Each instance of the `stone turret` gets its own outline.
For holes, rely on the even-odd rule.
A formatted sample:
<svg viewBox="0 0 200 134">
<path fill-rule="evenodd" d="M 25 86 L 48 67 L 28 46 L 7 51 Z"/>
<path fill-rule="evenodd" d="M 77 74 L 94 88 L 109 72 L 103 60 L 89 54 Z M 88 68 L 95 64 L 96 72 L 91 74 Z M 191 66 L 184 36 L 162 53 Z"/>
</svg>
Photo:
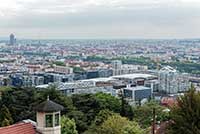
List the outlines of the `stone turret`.
<svg viewBox="0 0 200 134">
<path fill-rule="evenodd" d="M 50 98 L 48 96 L 47 100 L 41 103 L 37 106 L 35 107 L 37 123 L 37 130 L 41 132 L 43 134 L 61 134 L 60 116 L 60 111 L 63 110 L 63 106 L 60 105 L 48 99 Z"/>
</svg>

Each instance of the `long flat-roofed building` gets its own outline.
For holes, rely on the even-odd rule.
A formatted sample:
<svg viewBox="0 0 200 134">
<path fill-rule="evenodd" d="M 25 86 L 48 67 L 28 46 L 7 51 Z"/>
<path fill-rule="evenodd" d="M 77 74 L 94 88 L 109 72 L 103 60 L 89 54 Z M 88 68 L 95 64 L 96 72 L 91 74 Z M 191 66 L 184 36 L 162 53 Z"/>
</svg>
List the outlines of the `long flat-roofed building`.
<svg viewBox="0 0 200 134">
<path fill-rule="evenodd" d="M 104 78 L 98 78 L 81 80 L 70 82 L 60 82 L 56 84 L 58 90 L 62 92 L 63 94 L 67 95 L 83 93 L 93 93 L 102 92 L 111 94 L 115 96 L 118 94 L 118 90 L 124 89 L 121 87 L 119 86 L 117 86 L 121 88 L 116 88 L 116 84 L 118 84 L 120 83 L 124 85 L 123 87 L 133 86 L 145 86 L 145 85 L 148 81 L 149 86 L 146 88 L 151 88 L 153 91 L 153 89 L 155 86 L 153 85 L 157 79 L 157 77 L 153 75 L 145 74 L 130 74 L 126 75 L 123 75 L 115 76 Z M 37 86 L 37 88 L 46 88 L 49 86 L 47 85 L 39 85 L 41 86 Z"/>
</svg>

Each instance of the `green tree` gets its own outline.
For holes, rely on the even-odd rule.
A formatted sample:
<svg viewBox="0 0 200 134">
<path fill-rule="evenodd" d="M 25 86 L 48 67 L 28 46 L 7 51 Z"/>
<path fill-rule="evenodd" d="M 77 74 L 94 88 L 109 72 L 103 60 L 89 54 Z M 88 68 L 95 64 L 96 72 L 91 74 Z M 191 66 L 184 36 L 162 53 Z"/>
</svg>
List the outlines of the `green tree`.
<svg viewBox="0 0 200 134">
<path fill-rule="evenodd" d="M 6 105 L 12 115 L 14 122 L 14 123 L 25 119 L 30 119 L 35 120 L 35 113 L 33 109 L 35 101 L 36 103 L 37 101 L 36 94 L 36 90 L 34 90 L 30 88 L 26 89 L 18 88 L 13 88 L 13 90 L 3 92 L 2 97 L 0 104 L 0 108 L 1 107 L 4 105 Z"/>
<path fill-rule="evenodd" d="M 11 125 L 9 120 L 5 118 L 2 122 L 1 125 L 1 127 L 7 126 Z"/>
<path fill-rule="evenodd" d="M 3 126 L 7 126 L 13 124 L 13 120 L 9 110 L 4 104 L 0 110 L 0 120 L 1 124 L 0 124 L 3 128 Z"/>
<path fill-rule="evenodd" d="M 144 134 L 144 130 L 140 128 L 138 124 L 135 122 L 129 121 L 128 119 L 117 114 L 114 115 L 109 117 L 108 118 L 108 119 L 103 122 L 102 125 L 97 128 L 95 132 L 92 133 L 96 134 Z"/>
<path fill-rule="evenodd" d="M 52 63 L 58 66 L 66 66 L 66 64 L 64 62 L 60 61 L 55 61 Z"/>
<path fill-rule="evenodd" d="M 131 120 L 132 120 L 134 115 L 133 110 L 133 109 L 128 103 L 125 99 L 125 98 L 122 91 L 120 91 L 119 95 L 121 100 L 121 104 L 120 109 L 121 107 L 120 114 L 122 116 L 127 117 Z"/>
<path fill-rule="evenodd" d="M 12 86 L 11 90 L 1 90 L 0 108 L 3 108 L 3 105 L 7 106 L 8 110 L 12 113 L 12 117 L 13 121 L 11 123 L 9 118 L 0 118 L 0 121 L 3 125 L 15 123 L 21 121 L 25 119 L 30 119 L 35 120 L 35 114 L 34 107 L 47 99 L 47 95 L 51 100 L 64 106 L 64 110 L 62 111 L 62 115 L 65 115 L 76 122 L 76 125 L 78 133 L 82 133 L 92 127 L 89 126 L 93 125 L 97 126 L 103 123 L 110 116 L 115 113 L 120 113 L 122 104 L 120 99 L 112 96 L 108 94 L 101 93 L 93 94 L 78 94 L 68 97 L 63 95 L 54 87 L 50 87 L 44 90 L 38 90 L 34 88 L 13 88 Z M 129 109 L 133 109 L 127 104 L 129 103 L 124 103 L 124 113 L 131 113 L 132 115 L 133 111 L 129 112 Z M 123 116 L 128 117 L 128 114 L 124 114 Z M 0 116 L 2 115 L 4 114 L 0 114 Z"/>
<path fill-rule="evenodd" d="M 162 111 L 165 109 L 166 109 L 166 108 L 159 105 L 160 104 L 154 101 L 149 101 L 151 102 L 148 102 L 141 106 L 138 106 L 134 107 L 134 120 L 140 124 L 143 128 L 147 128 L 151 126 L 152 122 L 153 112 L 153 108 L 155 108 L 156 116 L 156 121 L 162 121 L 169 120 L 169 118 L 167 117 L 169 117 L 168 113 Z"/>
<path fill-rule="evenodd" d="M 96 96 L 95 97 L 99 103 L 100 110 L 101 109 L 107 109 L 114 112 L 119 113 L 120 111 L 120 106 L 121 104 L 119 99 L 109 94 L 102 93 L 98 93 L 94 95 Z"/>
<path fill-rule="evenodd" d="M 108 117 L 112 116 L 116 113 L 113 113 L 113 112 L 106 109 L 107 110 L 102 110 L 98 113 L 96 117 L 95 116 L 94 124 L 97 126 L 101 125 L 104 121 L 108 119 Z"/>
<path fill-rule="evenodd" d="M 78 134 L 78 131 L 76 129 L 76 125 L 74 120 L 72 119 L 67 118 L 66 116 L 62 116 L 61 119 L 61 133 L 64 134 Z"/>
<path fill-rule="evenodd" d="M 172 109 L 170 114 L 172 122 L 170 126 L 169 127 L 169 134 L 178 134 L 176 133 L 185 134 L 199 134 L 200 132 L 200 96 L 200 92 L 196 92 L 194 87 L 192 86 L 188 93 L 185 94 L 185 95 L 178 98 L 178 104 Z"/>
<path fill-rule="evenodd" d="M 70 118 L 74 118 L 76 122 L 78 132 L 81 133 L 88 129 L 93 123 L 98 113 L 102 110 L 108 110 L 115 113 L 120 113 L 121 111 L 121 106 L 122 104 L 120 99 L 108 94 L 102 93 L 98 93 L 96 94 L 78 94 L 74 95 L 71 97 L 73 102 L 73 104 L 76 109 L 76 110 L 67 114 Z M 129 117 L 127 118 L 132 119 L 133 112 L 132 108 L 128 103 L 124 103 L 124 113 L 126 113 L 122 116 Z M 77 118 L 77 113 L 82 115 L 78 117 L 80 118 Z"/>
<path fill-rule="evenodd" d="M 88 122 L 92 122 L 90 121 L 88 121 L 88 119 L 86 115 L 84 115 L 86 114 L 78 110 L 73 110 L 75 111 L 72 111 L 68 113 L 67 112 L 67 116 L 70 118 L 73 118 L 76 123 L 77 129 L 77 130 L 79 133 L 83 133 L 84 131 L 88 129 L 89 125 L 88 126 Z"/>
<path fill-rule="evenodd" d="M 72 66 L 74 74 L 75 73 L 85 72 L 85 70 L 84 69 L 80 67 Z"/>
<path fill-rule="evenodd" d="M 69 117 L 71 118 L 75 118 L 75 119 L 77 126 L 77 130 L 81 133 L 88 129 L 88 128 L 91 124 L 95 117 L 98 112 L 99 114 L 100 108 L 99 102 L 95 97 L 95 95 L 91 94 L 76 94 L 71 97 L 73 102 L 73 104 L 76 108 L 76 110 L 77 112 L 74 111 L 69 113 L 70 114 Z M 79 114 L 81 115 L 77 120 L 77 115 L 74 114 Z M 81 117 L 81 121 L 80 119 Z M 82 124 L 79 124 L 80 123 Z"/>
<path fill-rule="evenodd" d="M 62 114 L 65 114 L 75 109 L 75 107 L 73 105 L 72 100 L 71 98 L 66 96 L 62 94 L 61 93 L 60 91 L 56 90 L 56 87 L 54 86 L 50 86 L 49 88 L 44 90 L 40 91 L 37 92 L 37 102 L 34 104 L 36 105 L 41 102 L 45 101 L 47 98 L 48 95 L 49 97 L 49 99 L 63 106 L 64 107 L 64 111 L 63 109 Z"/>
<path fill-rule="evenodd" d="M 48 98 L 46 97 L 49 96 L 51 100 L 64 106 L 64 111 L 63 109 L 62 114 L 65 114 L 74 110 L 75 109 L 72 102 L 71 98 L 63 95 L 57 90 L 53 87 L 49 87 L 51 88 L 45 90 L 41 90 L 41 91 L 34 88 L 12 88 L 12 90 L 7 90 L 2 92 L 2 94 L 0 102 L 0 107 L 3 107 L 1 106 L 6 105 L 12 115 L 14 122 L 14 123 L 26 119 L 30 119 L 35 120 L 36 112 L 35 114 L 34 107 Z"/>
<path fill-rule="evenodd" d="M 89 129 L 85 132 L 83 133 L 86 134 L 92 134 L 96 132 L 98 128 L 98 126 L 103 125 L 101 124 L 105 121 L 111 116 L 115 115 L 115 113 L 113 113 L 113 112 L 106 109 L 107 110 L 101 110 L 97 115 L 95 118 L 95 119 Z"/>
<path fill-rule="evenodd" d="M 139 125 L 135 122 L 130 122 L 128 125 L 123 128 L 123 132 L 121 133 L 126 134 L 144 134 L 149 132 L 146 130 L 141 129 Z"/>
</svg>

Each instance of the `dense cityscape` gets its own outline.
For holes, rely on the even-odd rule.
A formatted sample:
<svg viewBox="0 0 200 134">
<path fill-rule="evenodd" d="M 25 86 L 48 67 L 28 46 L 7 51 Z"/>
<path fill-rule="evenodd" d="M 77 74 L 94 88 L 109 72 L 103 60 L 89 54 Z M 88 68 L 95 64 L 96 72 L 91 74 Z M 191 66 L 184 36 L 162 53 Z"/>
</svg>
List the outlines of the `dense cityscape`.
<svg viewBox="0 0 200 134">
<path fill-rule="evenodd" d="M 109 82 L 108 87 L 112 87 L 116 84 L 128 85 L 138 81 L 136 80 L 142 81 L 142 86 L 148 85 L 151 89 L 153 87 L 152 91 L 165 93 L 176 94 L 186 91 L 191 84 L 195 85 L 196 88 L 199 89 L 199 74 L 198 70 L 200 69 L 200 40 L 196 39 L 192 40 L 117 40 L 20 40 L 16 40 L 15 36 L 11 33 L 9 41 L 1 41 L 0 57 L 1 86 L 35 87 L 49 87 L 47 86 L 53 84 L 59 87 L 58 89 L 66 93 L 72 93 L 85 92 L 83 88 L 96 87 L 94 83 L 101 87 L 99 83 L 104 83 L 102 87 L 106 88 L 104 84 Z M 111 88 L 107 88 L 114 94 L 115 90 Z"/>
<path fill-rule="evenodd" d="M 0 0 L 0 134 L 200 134 L 200 27 L 200 0 Z"/>
<path fill-rule="evenodd" d="M 119 98 L 123 97 L 129 107 L 134 107 L 146 105 L 151 105 L 147 103 L 154 103 L 166 111 L 170 111 L 170 108 L 177 103 L 177 99 L 189 90 L 193 86 L 198 92 L 200 89 L 200 75 L 198 70 L 200 69 L 200 40 L 196 39 L 172 40 L 147 40 L 143 39 L 133 40 L 30 40 L 16 39 L 16 35 L 10 33 L 9 40 L 1 40 L 0 47 L 0 74 L 1 96 L 5 92 L 9 91 L 13 88 L 20 88 L 25 89 L 30 88 L 35 90 L 47 92 L 48 96 L 52 94 L 50 90 L 54 87 L 55 91 L 62 95 L 73 98 L 74 95 L 101 94 L 107 94 L 115 98 Z M 160 130 L 166 121 L 160 119 L 161 124 L 157 123 L 153 124 L 153 131 L 148 131 L 158 134 L 166 132 Z M 80 125 L 76 124 L 78 132 L 94 133 L 93 130 L 82 129 Z M 49 112 L 48 105 L 55 105 L 47 101 L 46 104 L 47 111 L 43 110 L 45 112 Z M 38 128 L 38 130 L 46 134 L 49 134 L 46 129 Z M 30 122 L 35 125 L 32 120 L 28 119 L 29 120 L 23 120 L 25 123 Z M 128 114 L 123 116 L 130 118 L 134 118 Z M 41 118 L 37 113 L 37 122 Z M 150 107 L 150 114 L 152 111 L 153 107 Z M 149 100 L 154 101 L 156 102 L 149 102 Z M 59 111 L 64 108 L 60 108 Z M 143 130 L 141 133 L 145 133 Z"/>
</svg>

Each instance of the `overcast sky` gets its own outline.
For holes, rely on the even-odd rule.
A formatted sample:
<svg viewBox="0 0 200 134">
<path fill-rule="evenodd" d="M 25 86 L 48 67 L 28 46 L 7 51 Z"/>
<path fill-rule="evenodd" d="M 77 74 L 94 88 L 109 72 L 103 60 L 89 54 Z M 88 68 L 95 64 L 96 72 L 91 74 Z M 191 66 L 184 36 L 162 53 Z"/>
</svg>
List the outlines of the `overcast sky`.
<svg viewBox="0 0 200 134">
<path fill-rule="evenodd" d="M 5 37 L 12 33 L 13 33 L 19 38 L 36 38 L 40 39 L 49 38 L 122 38 L 196 38 L 200 37 L 200 0 L 0 0 L 0 37 Z"/>
</svg>

